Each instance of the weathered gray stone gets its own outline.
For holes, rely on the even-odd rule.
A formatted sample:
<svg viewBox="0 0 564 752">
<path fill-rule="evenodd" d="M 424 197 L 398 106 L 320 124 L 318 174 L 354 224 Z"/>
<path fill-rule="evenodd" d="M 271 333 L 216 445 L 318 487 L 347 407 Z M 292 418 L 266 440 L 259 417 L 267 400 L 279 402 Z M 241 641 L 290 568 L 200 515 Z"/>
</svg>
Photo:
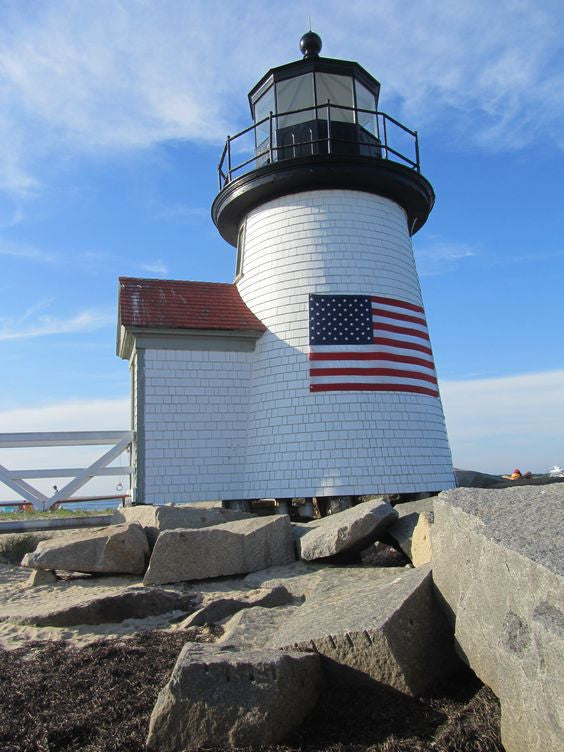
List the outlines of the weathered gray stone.
<svg viewBox="0 0 564 752">
<path fill-rule="evenodd" d="M 314 529 L 319 526 L 322 521 L 321 519 L 316 519 L 306 522 L 292 522 L 292 533 L 295 540 L 299 540 L 306 534 L 310 532 Z"/>
<path fill-rule="evenodd" d="M 433 598 L 431 571 L 429 566 L 416 569 L 401 569 L 363 570 L 364 574 L 355 578 L 328 570 L 321 575 L 317 588 L 306 598 L 306 602 L 283 625 L 267 645 L 287 649 L 314 649 L 327 658 L 326 669 L 340 682 L 358 684 L 373 680 L 387 684 L 403 692 L 416 695 L 426 690 L 439 678 L 452 670 L 455 661 L 452 636 L 442 613 Z M 379 577 L 369 576 L 376 572 L 386 573 Z"/>
<path fill-rule="evenodd" d="M 435 497 L 431 497 L 427 496 L 427 497 L 414 501 L 399 503 L 394 507 L 397 512 L 400 519 L 414 513 L 433 512 L 433 506 Z"/>
<path fill-rule="evenodd" d="M 288 604 L 293 600 L 291 595 L 285 587 L 279 586 L 272 589 L 261 589 L 238 593 L 236 597 L 230 597 L 216 598 L 197 610 L 179 625 L 182 628 L 217 623 L 233 615 L 239 611 L 257 606 L 261 606 L 268 609 L 274 608 Z"/>
<path fill-rule="evenodd" d="M 282 585 L 290 592 L 293 597 L 304 597 L 315 586 L 317 574 L 326 568 L 325 564 L 308 563 L 301 561 L 296 561 L 284 566 L 272 567 L 254 572 L 247 575 L 244 580 L 244 586 L 251 588 L 272 588 Z"/>
<path fill-rule="evenodd" d="M 313 529 L 300 537 L 296 544 L 299 548 L 299 554 L 302 559 L 309 560 L 323 558 L 344 552 L 353 548 L 361 550 L 374 540 L 397 518 L 398 514 L 389 503 L 381 500 L 360 503 L 356 506 L 318 521 Z"/>
<path fill-rule="evenodd" d="M 319 656 L 313 653 L 293 653 L 270 650 L 236 652 L 228 648 L 186 645 L 180 654 L 169 681 L 160 693 L 151 716 L 147 745 L 148 749 L 160 752 L 176 752 L 180 750 L 211 747 L 225 748 L 273 744 L 281 742 L 295 727 L 299 726 L 316 704 L 322 684 L 322 674 Z"/>
<path fill-rule="evenodd" d="M 143 529 L 138 523 L 108 526 L 104 528 L 84 530 L 58 538 L 41 541 L 33 552 L 26 554 L 22 561 L 22 565 L 38 569 L 61 570 L 90 573 L 119 574 L 141 574 L 145 571 L 146 563 L 149 553 L 149 545 Z"/>
<path fill-rule="evenodd" d="M 385 531 L 395 540 L 414 566 L 420 566 L 431 561 L 432 557 L 432 541 L 431 534 L 433 522 L 433 497 L 417 501 L 399 504 L 395 508 L 399 515 L 398 519 Z"/>
<path fill-rule="evenodd" d="M 65 627 L 86 624 L 118 623 L 128 619 L 140 619 L 173 611 L 188 611 L 194 608 L 194 594 L 186 594 L 155 588 L 140 588 L 127 590 L 123 592 L 95 598 L 77 605 L 57 607 L 55 602 L 54 607 L 42 613 L 35 613 L 31 615 L 10 617 L 13 623 L 39 626 Z"/>
<path fill-rule="evenodd" d="M 218 644 L 225 644 L 244 649 L 257 649 L 264 648 L 274 637 L 284 622 L 290 618 L 302 604 L 281 606 L 277 608 L 266 608 L 257 606 L 239 611 L 224 625 L 224 634 L 218 639 Z"/>
<path fill-rule="evenodd" d="M 48 570 L 32 570 L 27 581 L 28 586 L 33 587 L 39 586 L 57 584 L 58 579 L 54 571 Z"/>
<path fill-rule="evenodd" d="M 140 505 L 119 509 L 114 513 L 112 522 L 116 524 L 127 522 L 137 522 L 143 526 L 151 547 L 153 547 L 160 532 L 165 530 L 185 528 L 197 529 L 242 519 L 252 518 L 255 516 L 239 511 L 225 509 L 220 506 L 210 506 L 196 503 L 189 505 L 178 506 L 156 505 Z"/>
<path fill-rule="evenodd" d="M 564 601 L 562 543 L 564 524 L 564 487 L 554 486 L 525 486 L 502 490 L 457 489 L 440 494 L 435 501 L 435 523 L 433 529 L 433 571 L 435 583 L 455 624 L 455 637 L 461 656 L 501 700 L 502 741 L 507 752 L 555 752 L 562 749 L 564 734 L 564 676 L 562 670 L 562 654 L 564 635 Z"/>
<path fill-rule="evenodd" d="M 461 487 L 484 488 L 489 488 L 497 486 L 502 482 L 502 477 L 498 475 L 487 474 L 477 471 L 459 469 L 455 468 L 455 475 L 457 483 Z"/>
<path fill-rule="evenodd" d="M 196 580 L 249 572 L 276 565 L 287 564 L 295 559 L 289 516 L 256 517 L 198 529 L 178 530 L 168 530 L 161 533 L 155 545 L 143 584 L 157 584 L 190 580 Z"/>
<path fill-rule="evenodd" d="M 29 532 L 0 534 L 0 563 L 4 562 L 15 565 L 20 565 L 25 554 L 33 552 L 42 541 L 57 538 L 63 538 L 76 533 L 76 530 L 53 530 L 51 531 L 37 531 Z"/>
</svg>

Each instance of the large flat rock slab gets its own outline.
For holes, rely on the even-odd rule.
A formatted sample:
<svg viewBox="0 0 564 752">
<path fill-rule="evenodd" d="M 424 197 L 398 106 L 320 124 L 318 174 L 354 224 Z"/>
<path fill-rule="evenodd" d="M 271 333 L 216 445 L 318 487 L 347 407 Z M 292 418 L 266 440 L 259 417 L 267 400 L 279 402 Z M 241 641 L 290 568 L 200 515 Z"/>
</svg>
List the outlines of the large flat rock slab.
<svg viewBox="0 0 564 752">
<path fill-rule="evenodd" d="M 287 564 L 295 560 L 290 520 L 287 515 L 240 520 L 210 527 L 185 530 L 168 530 L 161 533 L 156 542 L 144 580 L 144 584 L 157 584 L 204 579 L 252 572 L 272 566 Z"/>
<path fill-rule="evenodd" d="M 33 552 L 37 547 L 39 543 L 45 540 L 50 540 L 54 538 L 63 538 L 71 535 L 76 534 L 76 530 L 54 530 L 50 531 L 10 533 L 0 534 L 0 563 L 5 563 L 19 566 L 25 554 Z"/>
<path fill-rule="evenodd" d="M 66 606 L 58 606 L 56 601 L 52 607 L 42 612 L 12 617 L 11 621 L 18 624 L 42 627 L 48 626 L 61 627 L 115 623 L 119 623 L 128 619 L 141 619 L 174 611 L 192 611 L 194 606 L 194 596 L 156 588 L 139 588 L 109 595 L 95 597 L 83 603 Z"/>
<path fill-rule="evenodd" d="M 271 589 L 265 588 L 236 593 L 229 596 L 215 597 L 196 610 L 179 625 L 182 628 L 218 623 L 242 610 L 254 607 L 263 607 L 267 609 L 275 608 L 289 604 L 293 601 L 292 596 L 284 586 L 278 586 Z"/>
<path fill-rule="evenodd" d="M 307 561 L 341 554 L 352 549 L 360 551 L 367 546 L 397 518 L 398 514 L 389 503 L 380 499 L 363 502 L 351 508 L 317 521 L 310 532 L 305 532 L 301 526 L 296 543 L 300 558 Z"/>
<path fill-rule="evenodd" d="M 307 563 L 300 560 L 286 565 L 269 568 L 250 573 L 244 578 L 244 586 L 250 588 L 273 588 L 282 585 L 295 597 L 302 597 L 307 595 L 316 584 L 318 573 L 327 567 L 326 565 L 317 563 Z"/>
<path fill-rule="evenodd" d="M 426 690 L 439 678 L 450 672 L 455 662 L 452 636 L 445 619 L 433 597 L 430 566 L 406 570 L 390 570 L 359 569 L 357 577 L 354 569 L 328 570 L 321 575 L 317 586 L 304 603 L 280 628 L 268 644 L 272 647 L 303 650 L 315 650 L 325 657 L 325 667 L 337 682 L 361 684 L 374 679 L 409 694 L 416 695 Z"/>
<path fill-rule="evenodd" d="M 142 527 L 136 523 L 131 524 L 113 525 L 103 528 L 85 530 L 64 536 L 41 541 L 33 552 L 25 554 L 21 565 L 37 569 L 60 570 L 88 573 L 107 574 L 143 574 L 149 554 L 149 545 Z"/>
<path fill-rule="evenodd" d="M 214 747 L 225 748 L 274 744 L 281 742 L 295 728 L 299 726 L 317 702 L 322 684 L 322 674 L 319 656 L 313 653 L 293 653 L 273 650 L 239 651 L 226 648 L 186 645 L 180 654 L 169 681 L 160 693 L 151 716 L 147 744 L 148 750 L 155 752 L 177 752 L 181 750 Z"/>
<path fill-rule="evenodd" d="M 302 604 L 292 604 L 275 608 L 269 608 L 258 606 L 238 611 L 231 619 L 224 624 L 224 634 L 219 638 L 218 643 L 232 646 L 242 649 L 256 649 L 265 648 L 278 632 L 282 625 L 300 608 Z"/>
<path fill-rule="evenodd" d="M 500 699 L 502 740 L 507 752 L 554 752 L 561 750 L 564 737 L 564 678 L 562 670 L 564 631 L 564 564 L 562 554 L 564 519 L 564 487 L 556 485 L 546 486 L 527 486 L 501 490 L 461 488 L 441 493 L 435 500 L 435 522 L 433 530 L 433 573 L 436 586 L 455 625 L 455 638 L 461 656 Z"/>
<path fill-rule="evenodd" d="M 243 519 L 253 518 L 255 515 L 234 510 L 224 509 L 220 506 L 210 506 L 198 504 L 179 506 L 155 505 L 140 505 L 119 509 L 113 514 L 112 522 L 116 524 L 136 522 L 142 525 L 148 538 L 150 546 L 154 546 L 160 532 L 166 530 L 184 528 L 201 528 Z"/>
</svg>

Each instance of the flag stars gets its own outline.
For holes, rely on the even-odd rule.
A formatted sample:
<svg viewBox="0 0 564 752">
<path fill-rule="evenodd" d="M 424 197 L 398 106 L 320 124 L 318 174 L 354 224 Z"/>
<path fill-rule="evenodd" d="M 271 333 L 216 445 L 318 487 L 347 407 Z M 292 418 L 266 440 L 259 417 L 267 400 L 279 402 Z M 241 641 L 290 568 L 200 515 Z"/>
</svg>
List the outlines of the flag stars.
<svg viewBox="0 0 564 752">
<path fill-rule="evenodd" d="M 373 338 L 372 323 L 372 308 L 371 299 L 367 296 L 336 296 L 310 295 L 310 324 L 311 344 L 322 343 L 327 345 L 370 344 Z"/>
</svg>

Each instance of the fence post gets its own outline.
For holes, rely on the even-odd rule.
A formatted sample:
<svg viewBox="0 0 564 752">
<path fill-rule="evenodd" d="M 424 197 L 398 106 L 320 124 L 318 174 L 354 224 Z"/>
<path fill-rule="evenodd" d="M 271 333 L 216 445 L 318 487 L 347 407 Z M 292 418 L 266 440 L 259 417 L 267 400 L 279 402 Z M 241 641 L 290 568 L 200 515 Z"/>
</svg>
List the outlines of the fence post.
<svg viewBox="0 0 564 752">
<path fill-rule="evenodd" d="M 269 110 L 269 158 L 271 165 L 274 160 L 273 154 L 272 139 L 273 135 L 272 120 L 273 112 Z"/>
<path fill-rule="evenodd" d="M 227 153 L 228 163 L 227 178 L 227 182 L 231 182 L 231 159 L 230 146 L 231 138 L 229 134 L 227 137 Z"/>
<path fill-rule="evenodd" d="M 418 133 L 419 132 L 415 131 L 415 140 L 416 162 L 416 168 L 417 172 L 420 172 L 420 157 L 419 150 L 418 137 Z"/>
<path fill-rule="evenodd" d="M 331 143 L 331 129 L 330 106 L 330 101 L 331 100 L 327 99 L 327 138 L 328 150 L 328 154 L 332 154 Z"/>
</svg>

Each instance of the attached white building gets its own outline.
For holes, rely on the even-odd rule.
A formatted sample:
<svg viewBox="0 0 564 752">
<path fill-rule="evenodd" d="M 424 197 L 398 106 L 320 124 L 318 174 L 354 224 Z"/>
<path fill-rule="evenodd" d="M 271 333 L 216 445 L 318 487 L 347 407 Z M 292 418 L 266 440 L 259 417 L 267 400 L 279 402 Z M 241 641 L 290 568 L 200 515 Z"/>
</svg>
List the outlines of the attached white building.
<svg viewBox="0 0 564 752">
<path fill-rule="evenodd" d="M 136 433 L 135 486 L 138 501 L 165 502 L 432 492 L 455 486 L 451 457 L 410 236 L 424 224 L 435 200 L 432 187 L 420 173 L 417 135 L 376 109 L 380 84 L 356 63 L 318 57 L 322 42 L 311 32 L 302 38 L 303 60 L 270 70 L 250 93 L 256 143 L 250 159 L 242 157 L 229 138 L 220 165 L 220 190 L 211 212 L 221 235 L 238 249 L 235 284 L 131 279 L 120 279 L 118 355 L 129 360 L 132 374 L 132 423 Z M 413 139 L 414 154 L 409 158 L 391 144 L 392 125 Z M 234 154 L 243 164 L 234 166 Z"/>
</svg>

